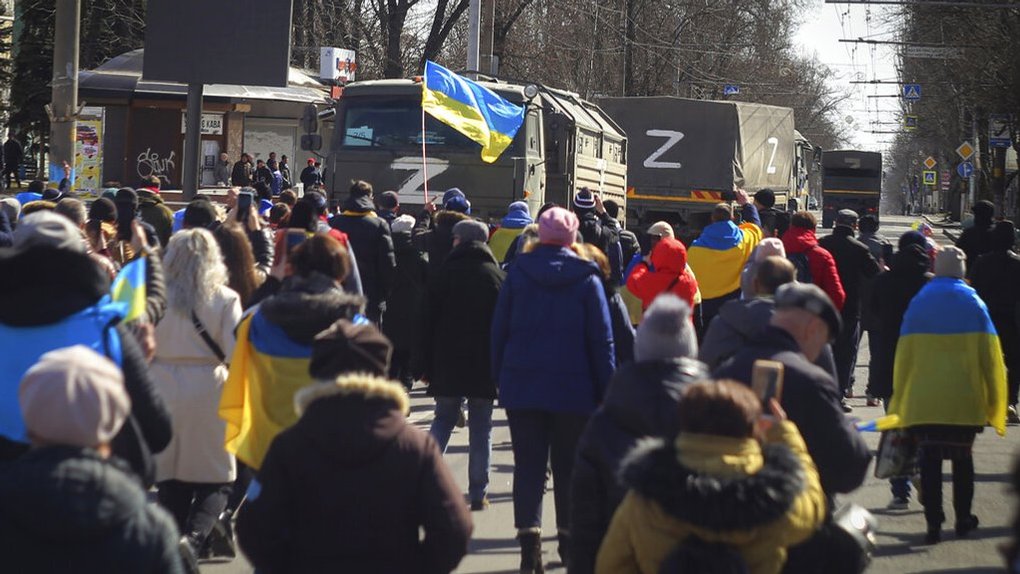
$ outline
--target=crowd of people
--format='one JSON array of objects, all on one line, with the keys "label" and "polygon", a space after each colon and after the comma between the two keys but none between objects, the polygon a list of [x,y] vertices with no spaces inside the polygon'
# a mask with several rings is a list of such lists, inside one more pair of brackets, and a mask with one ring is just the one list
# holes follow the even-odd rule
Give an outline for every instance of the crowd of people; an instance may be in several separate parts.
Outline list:
[{"label": "crowd of people", "polygon": [[[543,573],[543,501],[551,478],[557,553],[569,572],[847,572],[865,550],[842,539],[836,497],[861,487],[873,456],[848,415],[861,334],[869,336],[868,403],[894,413],[919,444],[917,470],[929,544],[942,540],[942,460],[952,460],[956,536],[965,537],[980,525],[972,510],[974,437],[988,425],[1001,435],[1015,421],[1020,368],[1020,265],[1013,223],[993,220],[990,204],[978,203],[958,246],[932,251],[925,235],[912,230],[894,241],[880,235],[877,218],[840,210],[832,235],[819,239],[813,214],[777,212],[772,191],[736,192],[735,205],[719,204],[699,237],[686,246],[666,221],[635,231],[622,228],[619,205],[584,187],[564,206],[513,202],[498,225],[474,219],[469,196],[455,187],[417,213],[406,213],[396,194],[357,180],[333,210],[314,159],[302,173],[303,195],[292,191],[286,156],[254,162],[246,155],[232,166],[225,156],[216,167],[218,182],[232,185],[224,206],[200,195],[176,212],[163,201],[158,180],[107,192],[89,203],[59,190],[31,188],[35,196],[0,199],[0,298],[18,304],[0,306],[0,339],[7,350],[0,363],[0,548],[15,571],[100,571],[114,563],[131,571],[196,572],[200,558],[234,558],[239,548],[259,572],[452,572],[469,549],[473,513],[488,509],[494,408],[505,409],[513,456],[512,519],[522,573]],[[136,318],[110,297],[110,282],[136,261],[145,262],[143,311]],[[469,446],[466,497],[443,460],[454,431],[466,426]],[[751,387],[762,360],[782,365],[782,395],[762,398]],[[418,386],[435,401],[428,432],[408,423],[409,391]],[[911,475],[893,477],[891,509],[910,506]]]}]

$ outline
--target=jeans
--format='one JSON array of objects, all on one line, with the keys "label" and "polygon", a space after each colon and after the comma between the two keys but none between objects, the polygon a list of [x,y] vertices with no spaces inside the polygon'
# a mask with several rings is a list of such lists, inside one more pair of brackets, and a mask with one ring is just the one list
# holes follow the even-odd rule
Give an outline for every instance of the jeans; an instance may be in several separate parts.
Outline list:
[{"label": "jeans", "polygon": [[511,436],[514,461],[513,501],[515,527],[519,530],[540,528],[542,523],[542,501],[545,491],[546,471],[551,466],[554,483],[554,499],[557,529],[564,534],[569,532],[569,507],[571,478],[577,446],[588,419],[587,414],[553,412],[528,409],[508,409],[507,413]]},{"label": "jeans", "polygon": [[205,483],[192,483],[175,480],[169,480],[158,483],[158,501],[174,518],[181,534],[193,536],[200,543],[205,541],[212,529],[215,522],[226,507],[231,484]]},{"label": "jeans", "polygon": [[853,387],[854,379],[854,372],[856,365],[859,345],[861,337],[859,317],[851,317],[843,316],[843,327],[833,345],[833,351],[837,372],[840,391],[844,394]]},{"label": "jeans", "polygon": [[[489,481],[489,473],[490,465],[493,399],[467,398],[469,441],[469,496],[472,501],[480,501],[485,497]],[[453,429],[458,421],[465,398],[461,397],[436,397],[435,415],[430,432],[436,440],[441,450],[445,454]]]}]

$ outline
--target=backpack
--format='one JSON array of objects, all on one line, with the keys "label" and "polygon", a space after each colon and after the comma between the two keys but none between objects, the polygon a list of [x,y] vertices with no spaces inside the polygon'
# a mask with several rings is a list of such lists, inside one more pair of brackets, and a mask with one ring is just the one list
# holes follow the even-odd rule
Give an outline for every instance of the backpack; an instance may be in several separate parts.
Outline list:
[{"label": "backpack", "polygon": [[792,262],[796,270],[796,280],[801,283],[813,283],[808,256],[809,251],[799,253],[791,253],[787,255],[787,259]]},{"label": "backpack", "polygon": [[674,548],[666,557],[660,565],[659,574],[748,574],[748,568],[743,558],[733,546],[720,543],[709,543],[694,535],[689,535]]}]

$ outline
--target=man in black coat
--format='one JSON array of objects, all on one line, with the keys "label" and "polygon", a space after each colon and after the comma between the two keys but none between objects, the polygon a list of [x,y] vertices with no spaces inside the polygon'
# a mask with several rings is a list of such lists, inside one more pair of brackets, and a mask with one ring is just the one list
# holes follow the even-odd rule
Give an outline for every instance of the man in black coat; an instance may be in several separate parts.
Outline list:
[{"label": "man in black coat", "polygon": [[573,209],[579,220],[578,232],[582,237],[585,243],[598,247],[609,259],[610,267],[610,278],[614,285],[623,285],[623,257],[618,230],[619,226],[612,223],[601,199],[597,194],[585,187],[577,192],[573,199]]},{"label": "man in black coat", "polygon": [[484,223],[468,219],[453,227],[453,248],[443,264],[439,273],[429,284],[426,298],[422,355],[422,372],[429,385],[429,394],[436,399],[435,417],[430,430],[444,453],[460,416],[463,403],[467,401],[469,436],[469,496],[473,510],[483,510],[488,504],[487,493],[491,439],[493,402],[496,397],[496,385],[492,378],[489,352],[492,317],[505,276],[487,245],[488,229]]},{"label": "man in black coat", "polygon": [[3,143],[3,173],[6,188],[10,188],[12,177],[19,188],[21,187],[20,172],[20,165],[24,157],[24,151],[22,145],[14,137],[13,132],[9,132],[7,140]]},{"label": "man in black coat", "polygon": [[322,176],[320,170],[316,167],[316,163],[314,159],[310,158],[307,161],[307,165],[301,172],[299,176],[301,182],[302,182],[305,192],[322,185]]},{"label": "man in black coat", "polygon": [[429,270],[430,278],[435,277],[452,248],[453,238],[452,228],[459,222],[470,219],[470,203],[463,192],[457,188],[451,188],[443,194],[441,209],[437,210],[436,204],[428,203],[416,219],[412,234],[412,238],[417,248],[428,255]]},{"label": "man in black coat", "polygon": [[331,219],[330,225],[346,234],[357,256],[357,264],[364,294],[367,300],[366,314],[370,321],[381,326],[386,308],[386,300],[391,289],[396,263],[389,224],[384,220],[376,216],[374,211],[373,188],[368,182],[357,181],[352,184],[349,197],[344,203],[342,212]]},{"label": "man in black coat", "polygon": [[[750,384],[754,362],[762,359],[780,362],[784,367],[784,381],[781,403],[790,420],[796,424],[817,467],[822,487],[828,498],[831,512],[835,494],[851,492],[863,484],[872,455],[860,434],[842,412],[838,387],[830,375],[810,362],[817,360],[824,347],[840,330],[840,315],[828,297],[817,285],[794,283],[780,287],[775,295],[776,310],[768,326],[744,349],[712,373],[715,379],[731,379]],[[825,535],[817,535],[803,544],[790,549],[785,572],[811,572],[828,571],[824,565],[828,558]]]},{"label": "man in black coat", "polygon": [[635,361],[624,364],[614,375],[601,405],[589,420],[579,442],[570,491],[570,571],[575,574],[590,574],[594,572],[597,552],[615,511],[628,491],[616,480],[620,463],[641,438],[648,437],[674,439],[678,431],[677,405],[681,394],[688,384],[708,378],[708,371],[704,364],[694,359],[698,349],[689,306],[677,297],[666,295],[656,299],[648,309],[636,332]]},{"label": "man in black coat", "polygon": [[992,236],[994,223],[993,221],[995,209],[994,204],[987,200],[982,200],[975,203],[972,208],[973,218],[973,225],[963,231],[956,244],[966,254],[968,274],[972,273],[974,265],[980,256],[993,251],[993,241]]},{"label": "man in black coat", "polygon": [[882,271],[868,247],[854,237],[859,214],[846,208],[838,212],[832,234],[819,240],[819,245],[831,253],[836,263],[838,273],[846,295],[845,301],[842,311],[842,330],[836,338],[833,348],[840,389],[847,398],[853,396],[854,374],[861,335],[860,326],[862,284]]},{"label": "man in black coat", "polygon": [[234,164],[231,175],[231,183],[233,186],[244,187],[250,186],[254,183],[253,178],[253,168],[250,155],[246,153],[242,153],[240,160]]},{"label": "man in black coat", "polygon": [[387,301],[387,318],[382,330],[394,347],[389,374],[391,379],[400,381],[410,391],[418,373],[412,368],[414,359],[419,351],[422,333],[422,316],[428,279],[428,258],[412,244],[411,233],[415,220],[411,215],[401,215],[392,222],[391,229],[396,264],[392,286]]}]

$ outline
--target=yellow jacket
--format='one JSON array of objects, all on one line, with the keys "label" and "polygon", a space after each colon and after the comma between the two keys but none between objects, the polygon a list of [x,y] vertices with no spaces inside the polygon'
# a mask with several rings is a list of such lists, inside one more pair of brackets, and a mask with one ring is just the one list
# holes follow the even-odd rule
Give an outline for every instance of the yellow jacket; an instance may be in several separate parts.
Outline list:
[{"label": "yellow jacket", "polygon": [[502,263],[510,246],[523,232],[525,228],[516,228],[500,227],[493,233],[489,239],[488,244],[494,256],[498,262]]},{"label": "yellow jacket", "polygon": [[721,543],[732,547],[742,556],[751,574],[772,574],[780,572],[786,560],[786,548],[802,542],[815,532],[826,516],[826,502],[815,466],[795,425],[787,421],[771,427],[765,448],[755,440],[691,434],[681,434],[672,445],[652,440],[630,457],[623,470],[622,476],[630,491],[615,513],[597,558],[596,573],[613,574],[637,573],[657,574],[663,560],[689,536],[694,535],[707,543]]}]

